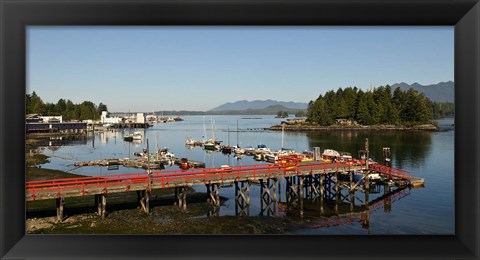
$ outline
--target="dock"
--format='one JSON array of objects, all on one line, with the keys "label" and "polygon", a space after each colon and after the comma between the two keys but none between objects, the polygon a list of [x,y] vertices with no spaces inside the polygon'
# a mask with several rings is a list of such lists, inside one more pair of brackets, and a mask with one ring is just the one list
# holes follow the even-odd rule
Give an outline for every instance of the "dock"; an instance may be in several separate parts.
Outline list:
[{"label": "dock", "polygon": [[[172,158],[161,158],[148,161],[149,160],[143,157],[141,158],[119,158],[96,160],[81,162],[77,162],[73,165],[77,167],[94,166],[111,166],[115,165],[127,167],[132,168],[136,168],[156,170],[163,169],[165,165],[173,165],[171,164],[180,165],[181,158],[174,157]],[[204,168],[206,163],[196,161],[188,160],[189,165],[190,165],[194,168]]]},{"label": "dock", "polygon": [[110,128],[120,129],[127,128],[149,128],[150,126],[150,124],[148,123],[115,123],[110,126]]},{"label": "dock", "polygon": [[[250,185],[254,182],[258,182],[260,186],[260,200],[262,212],[273,213],[276,209],[278,199],[277,195],[281,190],[280,180],[285,179],[284,191],[288,201],[297,201],[301,206],[305,198],[317,199],[334,198],[338,200],[343,197],[341,190],[347,190],[351,197],[357,190],[365,193],[364,201],[368,201],[368,195],[371,189],[370,175],[377,174],[390,181],[384,184],[386,190],[411,187],[411,181],[418,183],[419,179],[411,176],[408,172],[375,163],[354,165],[346,163],[309,162],[310,163],[259,164],[214,168],[193,168],[186,170],[173,170],[145,172],[134,174],[123,174],[95,177],[69,178],[48,180],[30,181],[26,183],[26,201],[31,201],[55,199],[57,204],[57,220],[62,222],[65,202],[65,198],[88,196],[95,196],[95,203],[100,217],[105,218],[106,207],[108,194],[136,191],[141,208],[148,215],[150,211],[149,204],[151,191],[155,189],[175,188],[175,204],[185,210],[187,206],[187,187],[199,185],[205,185],[207,190],[206,198],[208,203],[214,208],[220,208],[220,198],[219,191],[222,186],[232,186],[235,190],[235,201],[236,211],[247,212],[250,205]],[[354,181],[353,175],[357,171],[362,171],[363,175],[360,180]],[[348,176],[349,181],[340,181],[340,174]]]}]

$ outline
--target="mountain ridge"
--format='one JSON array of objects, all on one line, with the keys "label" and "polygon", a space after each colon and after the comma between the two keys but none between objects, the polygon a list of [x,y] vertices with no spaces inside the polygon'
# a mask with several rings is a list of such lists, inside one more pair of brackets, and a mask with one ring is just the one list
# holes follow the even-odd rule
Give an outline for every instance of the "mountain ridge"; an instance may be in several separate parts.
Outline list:
[{"label": "mountain ridge", "polygon": [[399,86],[402,91],[406,91],[411,88],[412,88],[424,94],[428,98],[432,101],[437,102],[449,102],[454,103],[454,81],[446,81],[444,82],[440,82],[435,84],[427,85],[422,85],[416,82],[409,84],[404,82],[398,83],[391,85],[393,91]]},{"label": "mountain ridge", "polygon": [[243,110],[254,109],[264,109],[268,107],[279,105],[284,107],[288,109],[307,109],[308,104],[302,102],[284,101],[280,101],[269,99],[265,100],[254,100],[250,101],[246,100],[241,100],[233,102],[229,102],[208,110],[208,112],[231,111]]}]

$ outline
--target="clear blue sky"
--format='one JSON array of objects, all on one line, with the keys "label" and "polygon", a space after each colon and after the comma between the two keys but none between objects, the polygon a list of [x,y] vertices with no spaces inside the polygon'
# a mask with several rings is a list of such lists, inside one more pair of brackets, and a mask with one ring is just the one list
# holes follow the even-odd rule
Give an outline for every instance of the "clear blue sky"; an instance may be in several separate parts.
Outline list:
[{"label": "clear blue sky", "polygon": [[367,90],[372,86],[405,82],[410,84],[416,82],[426,85],[454,79],[454,27],[179,27],[74,27],[30,26],[27,31],[27,93],[34,91],[45,101],[56,103],[60,98],[69,99],[76,103],[86,100],[107,104],[110,111],[196,110],[205,111],[227,102],[270,99],[282,101],[308,102],[329,90],[354,86]]}]

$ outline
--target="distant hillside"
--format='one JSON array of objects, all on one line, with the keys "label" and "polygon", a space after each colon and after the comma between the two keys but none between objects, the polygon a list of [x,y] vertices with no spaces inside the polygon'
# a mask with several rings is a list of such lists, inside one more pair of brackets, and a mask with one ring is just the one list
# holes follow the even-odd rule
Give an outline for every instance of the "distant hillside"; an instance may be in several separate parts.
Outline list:
[{"label": "distant hillside", "polygon": [[445,82],[441,82],[436,84],[430,85],[421,85],[417,83],[414,83],[410,85],[404,82],[391,85],[392,91],[399,86],[401,90],[405,91],[412,88],[420,92],[424,93],[426,97],[433,101],[440,102],[454,102],[454,82],[450,81]]},{"label": "distant hillside", "polygon": [[214,111],[208,111],[209,113],[219,115],[275,115],[280,111],[285,111],[290,115],[294,115],[296,112],[301,111],[305,111],[306,113],[306,109],[294,109],[285,107],[281,105],[273,105],[265,108],[257,109],[232,110]]},{"label": "distant hillside", "polygon": [[295,102],[288,102],[272,100],[268,99],[269,100],[258,100],[250,101],[244,100],[233,102],[234,103],[229,102],[214,108],[208,111],[208,112],[231,111],[255,109],[264,109],[268,107],[277,106],[282,106],[284,111],[286,107],[288,109],[293,109],[302,110],[307,109],[307,103]]}]

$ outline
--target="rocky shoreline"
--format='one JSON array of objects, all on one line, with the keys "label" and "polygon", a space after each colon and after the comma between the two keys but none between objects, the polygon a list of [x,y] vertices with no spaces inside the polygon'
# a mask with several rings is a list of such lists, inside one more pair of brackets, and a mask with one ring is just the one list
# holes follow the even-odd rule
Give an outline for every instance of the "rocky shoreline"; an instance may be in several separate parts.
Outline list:
[{"label": "rocky shoreline", "polygon": [[[314,131],[329,131],[336,130],[334,131],[355,130],[391,130],[414,131],[438,131],[438,127],[432,124],[425,124],[413,126],[408,126],[386,125],[372,125],[368,126],[360,125],[348,125],[350,126],[338,125],[322,126],[316,125],[296,124],[294,125],[284,125],[284,131],[307,131],[305,132]],[[265,128],[265,130],[278,131],[282,131],[282,125],[274,125],[269,128]]]}]

